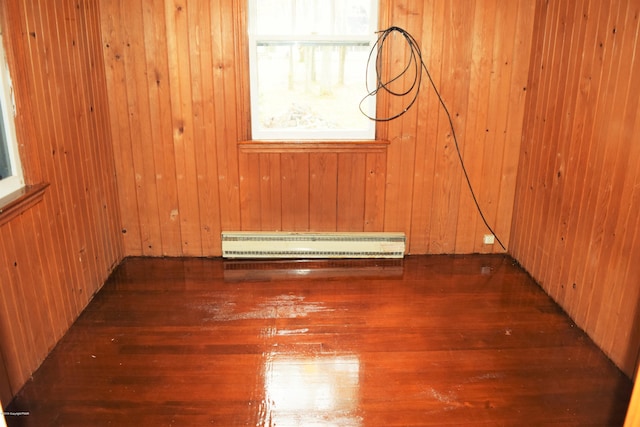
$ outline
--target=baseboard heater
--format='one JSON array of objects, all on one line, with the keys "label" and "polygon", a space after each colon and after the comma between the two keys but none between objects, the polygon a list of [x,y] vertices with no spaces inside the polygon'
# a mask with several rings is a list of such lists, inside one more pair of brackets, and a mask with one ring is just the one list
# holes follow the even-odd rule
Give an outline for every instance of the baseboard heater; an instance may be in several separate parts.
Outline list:
[{"label": "baseboard heater", "polygon": [[328,258],[403,258],[405,249],[405,233],[389,232],[331,232],[323,233],[301,232],[248,232],[222,232],[222,256],[226,258]]}]

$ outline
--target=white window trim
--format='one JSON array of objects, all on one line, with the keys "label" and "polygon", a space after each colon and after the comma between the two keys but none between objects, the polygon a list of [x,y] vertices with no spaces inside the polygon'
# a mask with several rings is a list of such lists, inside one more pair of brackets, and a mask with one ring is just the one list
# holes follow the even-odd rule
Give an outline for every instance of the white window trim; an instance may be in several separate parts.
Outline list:
[{"label": "white window trim", "polygon": [[[378,4],[377,0],[370,0],[372,13],[370,27],[370,34],[366,37],[348,35],[330,37],[326,36],[300,35],[285,36],[279,35],[257,35],[254,29],[256,12],[256,0],[246,0],[248,4],[248,33],[250,92],[251,122],[251,134],[252,140],[274,140],[278,141],[309,140],[315,141],[322,140],[374,140],[376,136],[376,124],[375,120],[370,120],[367,129],[361,130],[320,130],[316,129],[306,130],[260,129],[257,120],[259,108],[257,95],[258,89],[257,56],[257,47],[260,42],[294,41],[309,42],[335,42],[346,41],[367,43],[370,48],[374,46],[377,40],[377,28],[379,16]],[[363,103],[363,108],[371,115],[375,115],[376,103],[375,96],[368,96]],[[375,66],[369,66],[367,78],[369,82],[375,82]],[[366,94],[365,85],[363,81],[363,99]]]},{"label": "white window trim", "polygon": [[13,175],[0,180],[0,199],[19,190],[25,186],[24,178],[19,153],[14,120],[15,116],[15,105],[7,58],[4,48],[4,43],[2,37],[2,33],[0,30],[0,86],[1,112],[7,144],[8,153]]}]

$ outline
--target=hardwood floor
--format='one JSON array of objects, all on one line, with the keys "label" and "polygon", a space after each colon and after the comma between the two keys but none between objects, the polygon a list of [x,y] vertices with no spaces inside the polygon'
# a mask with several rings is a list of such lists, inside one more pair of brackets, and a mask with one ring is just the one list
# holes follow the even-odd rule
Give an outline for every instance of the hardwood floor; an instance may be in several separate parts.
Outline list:
[{"label": "hardwood floor", "polygon": [[419,256],[402,260],[233,262],[216,259],[126,259],[6,410],[8,426],[472,426],[573,426],[621,426],[633,385],[509,257],[491,256]]}]

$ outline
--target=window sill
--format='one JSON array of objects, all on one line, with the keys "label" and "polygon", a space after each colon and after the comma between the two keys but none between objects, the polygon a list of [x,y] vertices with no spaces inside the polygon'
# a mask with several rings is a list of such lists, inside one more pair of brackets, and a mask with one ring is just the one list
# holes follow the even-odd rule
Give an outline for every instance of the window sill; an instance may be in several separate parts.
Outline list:
[{"label": "window sill", "polygon": [[0,226],[1,226],[17,217],[40,202],[43,198],[45,191],[49,185],[48,183],[35,184],[37,185],[26,186],[21,189],[10,194],[0,199]]},{"label": "window sill", "polygon": [[385,152],[389,144],[387,140],[374,140],[352,141],[331,140],[325,141],[316,140],[300,141],[272,141],[250,140],[239,142],[238,146],[241,152],[248,153],[276,153],[307,152],[323,152],[330,153],[353,152]]}]

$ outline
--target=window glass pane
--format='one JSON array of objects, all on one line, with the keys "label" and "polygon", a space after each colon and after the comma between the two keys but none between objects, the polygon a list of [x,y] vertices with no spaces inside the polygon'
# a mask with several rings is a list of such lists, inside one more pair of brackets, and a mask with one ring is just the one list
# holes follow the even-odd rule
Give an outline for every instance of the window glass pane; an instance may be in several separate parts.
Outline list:
[{"label": "window glass pane", "polygon": [[4,121],[0,119],[0,130],[1,134],[0,145],[0,180],[12,175],[11,165],[8,150],[5,129],[4,125]]},{"label": "window glass pane", "polygon": [[293,34],[298,35],[355,35],[370,36],[372,31],[371,22],[371,0],[255,0],[257,20],[255,27],[256,34],[261,35]]},{"label": "window glass pane", "polygon": [[18,150],[13,121],[13,115],[9,72],[3,47],[2,36],[2,32],[0,28],[0,199],[14,192],[24,186],[24,181],[18,155]]},{"label": "window glass pane", "polygon": [[371,128],[370,120],[361,113],[359,103],[366,93],[366,63],[370,49],[367,43],[333,43],[259,42],[257,48],[257,109],[258,129],[339,130],[365,131]]}]

